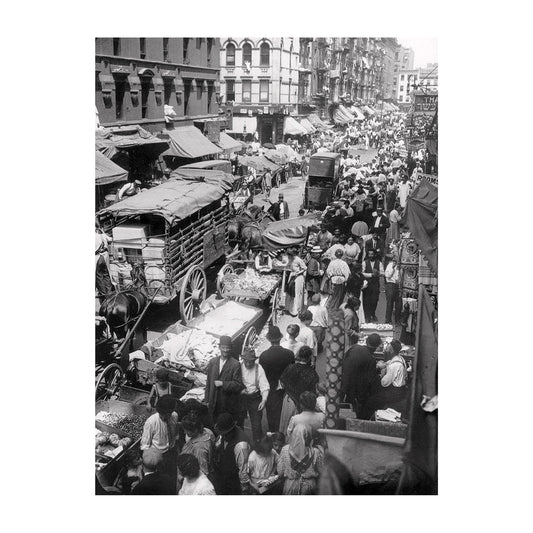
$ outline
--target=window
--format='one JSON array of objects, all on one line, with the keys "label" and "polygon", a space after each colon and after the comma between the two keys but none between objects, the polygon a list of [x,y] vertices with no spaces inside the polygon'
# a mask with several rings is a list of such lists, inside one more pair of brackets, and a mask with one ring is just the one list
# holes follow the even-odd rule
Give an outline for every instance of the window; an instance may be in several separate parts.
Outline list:
[{"label": "window", "polygon": [[242,102],[249,103],[251,102],[251,80],[242,80]]},{"label": "window", "polygon": [[289,80],[288,91],[288,103],[292,102],[291,101],[291,96],[292,84],[292,80]]},{"label": "window", "polygon": [[231,102],[235,101],[235,81],[233,80],[226,80],[226,102],[233,101]]},{"label": "window", "polygon": [[148,114],[148,100],[150,89],[153,81],[149,78],[141,78],[141,106],[142,118],[147,118]]},{"label": "window", "polygon": [[184,114],[187,115],[189,110],[189,103],[191,88],[191,82],[189,81],[184,81]]},{"label": "window", "polygon": [[234,44],[230,43],[229,43],[226,48],[226,66],[235,66],[235,48]]},{"label": "window", "polygon": [[116,115],[116,119],[124,119],[123,112],[123,102],[125,93],[126,85],[126,79],[115,79],[115,93]]},{"label": "window", "polygon": [[183,38],[183,62],[188,62],[188,52],[189,38]]},{"label": "window", "polygon": [[197,80],[196,83],[197,94],[197,98],[200,102],[202,99],[204,84],[203,80]]},{"label": "window", "polygon": [[146,40],[145,38],[141,38],[139,39],[140,43],[140,59],[145,59],[146,57]]},{"label": "window", "polygon": [[399,52],[396,52],[395,55],[395,60],[398,60],[399,58]]},{"label": "window", "polygon": [[168,61],[168,55],[169,49],[168,51],[169,38],[163,38],[163,61]]},{"label": "window", "polygon": [[211,38],[207,38],[207,59],[208,63],[210,62],[211,58],[212,49],[213,39]]},{"label": "window", "polygon": [[247,43],[245,43],[242,48],[243,62],[243,66],[247,63],[252,64],[252,48],[251,44]]},{"label": "window", "polygon": [[400,80],[403,81],[404,81],[404,75],[403,74],[400,76]]},{"label": "window", "polygon": [[164,102],[166,105],[170,105],[172,93],[173,90],[175,90],[174,83],[172,79],[166,78],[164,80]]},{"label": "window", "polygon": [[293,44],[291,43],[289,55],[289,71],[291,71],[292,67],[292,62],[293,48]]},{"label": "window", "polygon": [[201,38],[196,38],[196,48],[199,49],[201,48],[201,44],[202,40]]},{"label": "window", "polygon": [[403,102],[403,95],[400,95],[399,97],[399,101],[402,102]]},{"label": "window", "polygon": [[113,55],[118,56],[121,54],[121,45],[120,38],[113,38]]},{"label": "window", "polygon": [[260,80],[260,96],[259,101],[262,102],[268,102],[269,100],[269,80]]},{"label": "window", "polygon": [[264,67],[268,67],[270,64],[270,48],[268,43],[262,43],[260,47],[260,66]]},{"label": "window", "polygon": [[403,92],[404,88],[404,87],[402,84],[400,87],[400,91]]}]

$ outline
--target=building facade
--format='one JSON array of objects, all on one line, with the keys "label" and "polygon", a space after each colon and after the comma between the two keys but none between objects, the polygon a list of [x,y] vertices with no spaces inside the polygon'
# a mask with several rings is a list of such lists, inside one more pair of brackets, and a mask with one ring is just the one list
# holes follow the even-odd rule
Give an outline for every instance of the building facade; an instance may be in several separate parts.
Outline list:
[{"label": "building facade", "polygon": [[220,51],[220,93],[228,114],[232,114],[232,124],[229,129],[245,138],[255,134],[262,143],[282,143],[284,119],[287,115],[298,113],[299,85],[299,55],[300,40],[293,38],[244,38],[222,37]]},{"label": "building facade", "polygon": [[95,72],[96,76],[96,105],[101,126],[118,126],[138,124],[150,132],[155,133],[174,126],[195,124],[201,128],[209,121],[223,121],[219,115],[219,103],[220,44],[218,38],[96,38]]},{"label": "building facade", "polygon": [[412,103],[411,92],[417,89],[421,89],[425,92],[438,92],[438,63],[430,63],[424,67],[417,69],[408,69],[399,71],[398,79],[397,100],[400,105],[404,108],[408,107]]}]

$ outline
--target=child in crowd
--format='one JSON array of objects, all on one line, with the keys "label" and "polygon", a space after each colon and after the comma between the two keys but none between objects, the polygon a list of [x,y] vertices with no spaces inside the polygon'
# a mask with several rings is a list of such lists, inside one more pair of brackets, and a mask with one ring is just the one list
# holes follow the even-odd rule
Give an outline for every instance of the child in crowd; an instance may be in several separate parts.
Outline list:
[{"label": "child in crowd", "polygon": [[279,454],[281,451],[286,442],[284,433],[279,432],[275,432],[273,433],[267,433],[267,437],[268,436],[272,439],[273,449]]},{"label": "child in crowd", "polygon": [[[278,453],[273,449],[273,445],[271,437],[265,435],[260,441],[255,444],[254,449],[250,454],[248,461],[248,470],[251,486],[258,492],[268,482],[273,482],[277,476]],[[270,489],[266,491],[271,494]],[[264,494],[265,492],[260,491]]]},{"label": "child in crowd", "polygon": [[165,368],[158,368],[156,371],[156,383],[154,383],[150,392],[148,400],[149,402],[149,407],[154,408],[161,397],[167,395],[171,395],[171,385],[169,381],[169,371]]}]

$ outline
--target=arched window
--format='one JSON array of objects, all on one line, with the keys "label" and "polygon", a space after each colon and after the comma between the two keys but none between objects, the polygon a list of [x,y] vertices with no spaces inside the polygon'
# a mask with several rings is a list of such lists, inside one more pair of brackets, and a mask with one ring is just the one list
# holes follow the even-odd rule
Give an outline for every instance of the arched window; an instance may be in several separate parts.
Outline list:
[{"label": "arched window", "polygon": [[261,44],[260,49],[260,66],[264,67],[268,67],[270,64],[270,48],[268,43],[265,42]]},{"label": "arched window", "polygon": [[242,47],[243,65],[247,63],[251,65],[252,61],[252,47],[250,43],[244,43]]},{"label": "arched window", "polygon": [[231,43],[229,43],[226,47],[226,65],[229,66],[235,66],[235,45]]}]

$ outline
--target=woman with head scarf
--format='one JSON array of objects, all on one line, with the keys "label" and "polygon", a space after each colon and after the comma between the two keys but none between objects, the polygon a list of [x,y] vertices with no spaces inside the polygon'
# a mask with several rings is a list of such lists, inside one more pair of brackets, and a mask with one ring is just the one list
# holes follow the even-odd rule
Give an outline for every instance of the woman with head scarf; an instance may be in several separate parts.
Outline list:
[{"label": "woman with head scarf", "polygon": [[311,446],[312,440],[312,430],[308,425],[302,424],[297,424],[292,430],[288,444],[282,448],[278,464],[278,474],[285,478],[283,490],[283,495],[309,495],[316,494],[318,479],[322,469],[323,459],[323,455],[322,451]]}]

